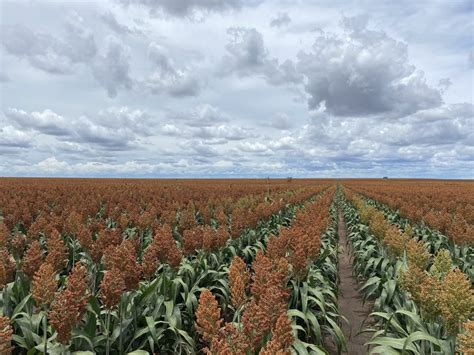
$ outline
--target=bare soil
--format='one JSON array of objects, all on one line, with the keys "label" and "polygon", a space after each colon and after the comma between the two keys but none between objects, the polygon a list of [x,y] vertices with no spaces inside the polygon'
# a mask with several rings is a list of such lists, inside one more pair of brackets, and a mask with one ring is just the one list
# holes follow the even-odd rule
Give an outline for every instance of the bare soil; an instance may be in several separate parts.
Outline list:
[{"label": "bare soil", "polygon": [[346,317],[349,323],[343,321],[342,326],[342,330],[347,340],[347,353],[351,355],[368,354],[364,345],[370,338],[370,334],[365,333],[359,334],[360,331],[367,326],[364,322],[371,311],[370,301],[363,304],[362,300],[362,296],[358,291],[360,285],[356,278],[352,275],[352,266],[350,249],[347,243],[347,232],[345,223],[341,212],[339,212],[338,231],[341,252],[339,259],[340,292],[338,301],[339,303],[339,310],[342,315]]}]

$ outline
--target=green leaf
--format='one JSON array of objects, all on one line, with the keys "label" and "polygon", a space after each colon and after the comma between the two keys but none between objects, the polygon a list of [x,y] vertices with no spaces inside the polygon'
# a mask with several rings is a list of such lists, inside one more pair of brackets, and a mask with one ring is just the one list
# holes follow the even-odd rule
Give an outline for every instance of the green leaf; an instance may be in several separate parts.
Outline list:
[{"label": "green leaf", "polygon": [[25,306],[31,297],[31,293],[24,298],[22,300],[15,308],[13,311],[11,318],[12,320],[16,318],[22,311]]},{"label": "green leaf", "polygon": [[416,331],[407,337],[403,346],[403,352],[409,346],[411,346],[415,341],[419,341],[421,340],[430,342],[441,347],[441,344],[439,340],[428,334],[424,332],[420,331]]}]

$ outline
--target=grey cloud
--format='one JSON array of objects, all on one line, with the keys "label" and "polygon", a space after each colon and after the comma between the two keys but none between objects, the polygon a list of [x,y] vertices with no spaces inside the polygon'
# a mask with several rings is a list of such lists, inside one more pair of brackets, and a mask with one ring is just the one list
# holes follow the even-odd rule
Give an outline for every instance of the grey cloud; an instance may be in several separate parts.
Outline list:
[{"label": "grey cloud", "polygon": [[153,117],[140,110],[132,110],[126,107],[117,108],[113,107],[108,109],[99,111],[98,115],[91,115],[83,116],[74,121],[71,134],[71,140],[79,143],[94,144],[99,148],[103,148],[115,150],[129,150],[137,147],[142,140],[149,136],[156,134],[158,123]]},{"label": "grey cloud", "polygon": [[157,123],[152,117],[140,110],[131,110],[127,107],[103,109],[97,115],[84,115],[80,117],[67,119],[51,110],[47,109],[42,112],[29,112],[13,108],[5,110],[6,124],[17,127],[26,132],[37,132],[52,137],[56,137],[58,142],[72,146],[77,150],[77,145],[94,145],[96,149],[122,150],[134,148],[139,141],[157,132],[155,128]]},{"label": "grey cloud", "polygon": [[73,132],[72,140],[78,142],[92,144],[110,150],[123,150],[131,148],[137,137],[126,127],[113,129],[96,124],[87,117],[81,117],[79,120],[80,124],[77,124]]},{"label": "grey cloud", "polygon": [[123,35],[133,34],[137,33],[137,31],[132,29],[127,26],[123,24],[119,23],[115,16],[111,11],[108,11],[100,15],[101,20],[112,30],[117,33]]},{"label": "grey cloud", "polygon": [[236,141],[242,140],[248,138],[255,137],[255,134],[250,130],[239,126],[233,125],[229,126],[223,125],[208,127],[203,127],[198,129],[196,133],[194,133],[197,137],[205,139],[219,139],[219,138],[227,140]]},{"label": "grey cloud", "polygon": [[170,118],[179,120],[184,122],[187,126],[196,127],[208,127],[217,125],[222,123],[231,121],[232,117],[226,113],[213,106],[209,104],[202,104],[197,106],[193,109],[187,112],[179,113],[171,113]]},{"label": "grey cloud", "polygon": [[468,60],[469,66],[471,69],[474,69],[474,50],[471,50],[468,56]]},{"label": "grey cloud", "polygon": [[7,52],[18,57],[27,59],[32,66],[36,68],[52,74],[68,74],[72,72],[72,66],[77,63],[86,62],[90,60],[95,54],[97,50],[93,34],[84,28],[83,19],[79,16],[75,16],[72,20],[66,23],[64,27],[65,30],[62,37],[57,37],[47,34],[35,32],[22,25],[6,26],[1,27],[3,34],[1,38],[2,43]]},{"label": "grey cloud", "polygon": [[176,126],[172,124],[164,124],[161,129],[161,133],[168,136],[179,136],[181,132],[179,128]]},{"label": "grey cloud", "polygon": [[107,128],[118,129],[126,127],[137,133],[144,135],[151,135],[154,131],[154,127],[156,124],[156,120],[149,114],[139,109],[132,110],[127,107],[111,107],[107,109],[100,110],[98,115],[95,119],[99,124]]},{"label": "grey cloud", "polygon": [[0,127],[0,147],[7,148],[11,150],[18,148],[28,148],[31,146],[32,136],[25,132],[21,131],[10,125],[4,127]]},{"label": "grey cloud", "polygon": [[10,80],[9,76],[6,73],[0,72],[0,82],[5,83],[9,82]]},{"label": "grey cloud", "polygon": [[329,113],[340,116],[359,116],[375,114],[393,116],[401,116],[425,109],[441,105],[441,96],[439,91],[427,85],[423,73],[408,63],[408,53],[406,44],[396,41],[383,32],[368,30],[365,26],[366,22],[364,18],[346,18],[343,22],[345,31],[344,35],[322,34],[316,38],[311,52],[301,52],[298,57],[298,70],[306,76],[305,89],[309,96],[308,104],[310,109],[315,109],[323,105]]},{"label": "grey cloud", "polygon": [[308,126],[304,127],[299,134],[294,135],[293,143],[298,143],[292,152],[299,152],[304,156],[319,156],[334,160],[351,160],[362,159],[368,161],[385,161],[394,157],[407,160],[421,160],[426,161],[438,151],[455,146],[468,147],[474,139],[474,132],[471,125],[474,120],[473,107],[470,103],[462,105],[445,105],[441,107],[420,111],[408,116],[390,122],[382,121],[376,117],[369,117],[361,118],[355,117],[347,118],[329,116],[325,114],[315,115]]},{"label": "grey cloud", "polygon": [[181,97],[184,96],[195,96],[199,94],[201,90],[201,84],[199,79],[195,77],[192,68],[178,68],[168,52],[164,47],[152,41],[148,48],[148,56],[154,66],[154,71],[145,81],[145,85],[152,93],[157,94],[165,93],[171,96]]},{"label": "grey cloud", "polygon": [[214,157],[219,155],[218,150],[210,145],[200,140],[191,140],[185,142],[181,144],[181,148],[185,150],[187,155],[198,155],[194,157],[199,159],[199,156],[206,158]]},{"label": "grey cloud", "polygon": [[453,84],[450,78],[443,78],[438,81],[438,85],[440,92],[444,94],[449,88]]},{"label": "grey cloud", "polygon": [[99,53],[92,31],[86,28],[83,18],[75,14],[64,24],[61,36],[54,36],[33,31],[23,25],[7,26],[3,27],[2,43],[7,52],[18,57],[27,59],[31,66],[51,74],[72,74],[75,70],[74,65],[81,63],[90,68],[96,81],[107,90],[109,97],[115,98],[119,89],[132,89],[133,81],[130,76],[129,53],[129,48],[114,36],[107,36]]},{"label": "grey cloud", "polygon": [[93,74],[97,81],[107,90],[109,97],[113,98],[117,96],[117,91],[122,88],[129,90],[132,88],[133,81],[130,76],[129,55],[129,48],[114,36],[108,36],[106,39],[106,46],[95,61],[93,67]]},{"label": "grey cloud", "polygon": [[240,151],[248,153],[260,153],[271,154],[272,152],[269,147],[265,144],[258,142],[253,143],[251,142],[241,142],[237,147]]},{"label": "grey cloud", "polygon": [[272,27],[280,27],[288,25],[291,21],[291,19],[288,14],[289,13],[284,12],[282,13],[280,13],[275,17],[271,20],[270,25]]},{"label": "grey cloud", "polygon": [[228,10],[241,8],[244,4],[244,0],[117,0],[124,5],[130,5],[132,4],[141,5],[148,8],[152,16],[156,16],[160,12],[170,15],[180,17],[192,17],[198,12],[219,12]]},{"label": "grey cloud", "polygon": [[271,127],[278,129],[287,130],[293,127],[293,123],[288,115],[284,113],[278,113],[270,122],[268,125]]},{"label": "grey cloud", "polygon": [[224,75],[235,74],[241,76],[260,75],[269,83],[273,85],[277,85],[301,82],[302,76],[297,71],[294,63],[288,60],[280,64],[278,60],[270,57],[268,51],[265,46],[262,35],[254,28],[235,27],[226,30],[231,37],[230,42],[225,46],[228,53],[223,59],[221,67],[221,71]]},{"label": "grey cloud", "polygon": [[62,116],[57,114],[51,110],[47,109],[42,112],[33,112],[29,113],[23,110],[13,108],[9,108],[4,111],[5,116],[18,126],[25,130],[36,130],[39,132],[50,135],[59,136],[64,136],[69,134],[70,130],[70,126],[66,119]]}]

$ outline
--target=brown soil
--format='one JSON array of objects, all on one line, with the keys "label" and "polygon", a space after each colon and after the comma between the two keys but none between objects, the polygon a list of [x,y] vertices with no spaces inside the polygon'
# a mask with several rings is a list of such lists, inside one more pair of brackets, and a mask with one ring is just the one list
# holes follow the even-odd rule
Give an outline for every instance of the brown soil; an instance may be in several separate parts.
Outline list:
[{"label": "brown soil", "polygon": [[352,274],[352,265],[349,248],[347,245],[346,226],[341,212],[339,212],[338,231],[341,253],[339,257],[339,262],[340,292],[338,301],[340,313],[347,318],[349,324],[342,322],[342,330],[347,340],[347,353],[351,355],[368,354],[363,344],[370,340],[370,334],[367,333],[359,334],[360,330],[367,327],[367,323],[362,325],[371,311],[371,307],[369,303],[362,304],[362,296],[358,291],[360,285],[357,280]]}]

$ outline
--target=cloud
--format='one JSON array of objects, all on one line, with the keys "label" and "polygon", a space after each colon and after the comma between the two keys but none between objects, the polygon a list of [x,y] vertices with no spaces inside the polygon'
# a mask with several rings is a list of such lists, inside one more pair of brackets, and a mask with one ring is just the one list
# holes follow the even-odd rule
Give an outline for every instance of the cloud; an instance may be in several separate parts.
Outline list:
[{"label": "cloud", "polygon": [[157,94],[164,93],[168,95],[177,97],[190,96],[195,96],[199,94],[201,90],[201,84],[199,79],[194,76],[193,68],[178,68],[171,57],[166,48],[152,41],[148,48],[148,56],[154,66],[154,72],[145,80],[145,85],[152,93]]},{"label": "cloud", "polygon": [[0,147],[7,148],[29,148],[31,145],[31,135],[27,134],[27,133],[17,129],[10,125],[4,127],[0,127]]},{"label": "cloud", "polygon": [[95,119],[102,126],[114,129],[118,129],[126,127],[134,132],[146,135],[152,134],[154,130],[154,125],[156,124],[156,120],[148,113],[140,109],[131,109],[128,107],[125,106],[121,107],[110,107],[106,109],[100,110]]},{"label": "cloud", "polygon": [[287,130],[293,127],[294,125],[292,121],[288,115],[284,113],[278,113],[270,122],[268,125],[274,128],[283,130]]},{"label": "cloud", "polygon": [[278,27],[287,26],[291,21],[291,19],[288,14],[289,13],[283,12],[281,13],[280,13],[275,17],[271,19],[270,26],[273,27]]},{"label": "cloud", "polygon": [[225,125],[218,125],[220,126],[205,127],[199,128],[193,135],[200,138],[209,140],[210,139],[219,139],[219,138],[227,140],[236,141],[243,140],[248,138],[255,137],[255,134],[249,129],[234,125],[229,126]]},{"label": "cloud", "polygon": [[94,56],[97,50],[93,34],[85,28],[82,17],[76,15],[65,24],[63,36],[58,37],[43,33],[33,31],[21,24],[10,26],[2,26],[2,30],[3,34],[1,38],[2,43],[7,52],[17,57],[26,59],[33,67],[52,74],[68,74],[72,73],[74,64],[80,63],[84,63]]},{"label": "cloud", "polygon": [[30,112],[14,108],[9,108],[4,111],[6,123],[17,127],[26,132],[34,132],[48,136],[52,139],[57,138],[59,142],[76,143],[84,145],[93,145],[95,149],[119,150],[132,149],[137,145],[139,141],[157,132],[155,128],[157,123],[151,116],[140,110],[132,110],[127,107],[112,107],[101,111],[94,115],[83,115],[77,118],[71,117],[67,118],[49,109],[40,112],[36,111]]},{"label": "cloud", "polygon": [[[136,176],[316,176],[394,176],[472,177],[474,169],[474,120],[469,69],[474,68],[474,62],[469,35],[472,29],[467,5],[436,4],[428,8],[416,2],[381,4],[376,6],[365,1],[349,4],[301,1],[296,8],[286,1],[241,0],[233,3],[219,0],[122,0],[128,7],[111,2],[77,2],[65,4],[56,2],[5,2],[0,45],[3,72],[11,80],[6,85],[0,75],[3,106],[0,112],[0,175]],[[369,13],[375,19],[369,24],[367,16],[347,17],[338,25],[341,12],[346,14]],[[148,20],[148,9],[157,17]]]},{"label": "cloud", "polygon": [[10,78],[9,77],[6,73],[0,72],[0,81],[1,83],[5,83],[10,82]]},{"label": "cloud", "polygon": [[177,113],[171,113],[170,118],[182,121],[188,126],[193,127],[208,127],[218,125],[233,120],[233,118],[228,114],[222,111],[218,108],[209,104],[200,104],[191,110],[187,112]]},{"label": "cloud", "polygon": [[117,19],[113,13],[109,10],[100,15],[100,18],[103,22],[105,24],[112,30],[118,34],[123,35],[137,34],[141,32],[136,29],[132,29],[129,27],[123,24],[119,23]]},{"label": "cloud", "polygon": [[242,0],[117,0],[124,5],[140,5],[149,9],[150,15],[155,16],[161,12],[167,15],[170,15],[178,17],[195,17],[198,13],[221,12],[228,10],[239,9],[246,3]]},{"label": "cloud", "polygon": [[417,160],[421,165],[431,158],[436,152],[454,147],[466,147],[471,145],[474,140],[474,133],[472,129],[473,112],[474,108],[470,103],[460,105],[446,105],[439,107],[420,111],[408,116],[391,121],[382,121],[376,117],[368,117],[362,118],[356,117],[346,118],[320,114],[313,117],[309,124],[305,127],[294,137],[297,144],[296,150],[303,157],[308,155],[317,156],[334,161],[345,162],[364,161],[368,162],[393,160],[397,159],[407,161]]},{"label": "cloud", "polygon": [[227,54],[223,59],[221,66],[221,71],[223,75],[237,74],[242,77],[256,75],[263,77],[269,84],[276,85],[295,83],[300,83],[302,79],[301,75],[297,72],[294,64],[289,59],[280,64],[278,60],[270,57],[264,43],[262,34],[254,28],[234,27],[228,29],[227,32],[231,38],[226,46]]},{"label": "cloud", "polygon": [[240,151],[248,153],[262,153],[269,154],[273,153],[266,144],[265,144],[258,142],[253,142],[255,143],[249,142],[241,142],[237,147]]},{"label": "cloud", "polygon": [[100,85],[104,87],[111,98],[116,97],[119,89],[132,89],[133,81],[130,75],[129,54],[130,48],[114,36],[107,36],[99,50],[92,31],[87,28],[82,17],[75,13],[64,25],[61,36],[55,36],[39,32],[35,32],[23,25],[6,26],[2,28],[5,34],[2,38],[2,43],[7,52],[18,57],[27,59],[31,66],[50,74],[65,75],[75,73],[75,64],[82,64],[90,68],[94,77]]},{"label": "cloud", "polygon": [[305,84],[305,90],[309,96],[308,105],[310,109],[317,109],[322,104],[329,113],[339,116],[355,116],[374,115],[401,116],[413,113],[420,110],[438,106],[442,103],[440,91],[428,86],[423,73],[408,63],[408,54],[407,45],[390,37],[384,32],[367,29],[365,17],[344,18],[343,25],[344,33],[340,35],[323,33],[316,38],[311,51],[303,51],[299,54],[297,68],[306,77]]},{"label": "cloud", "polygon": [[215,148],[205,142],[201,140],[189,140],[191,141],[186,141],[181,144],[181,148],[185,149],[188,155],[194,155],[194,158],[200,160],[203,158],[210,158],[214,157],[219,156],[219,151]]},{"label": "cloud", "polygon": [[130,67],[129,63],[130,55],[130,51],[129,47],[123,44],[119,39],[114,36],[108,36],[106,39],[104,48],[96,59],[93,66],[93,74],[96,79],[107,91],[110,98],[115,98],[119,89],[125,89],[130,90],[133,85],[133,81],[130,75]]},{"label": "cloud", "polygon": [[171,136],[179,136],[181,132],[179,128],[173,124],[166,124],[162,126],[161,131],[164,135]]},{"label": "cloud", "polygon": [[30,113],[20,109],[10,108],[4,111],[5,116],[18,126],[24,130],[35,130],[42,133],[55,136],[64,136],[69,134],[70,130],[70,123],[62,116],[57,114],[50,109],[46,109],[42,112],[32,112]]}]

